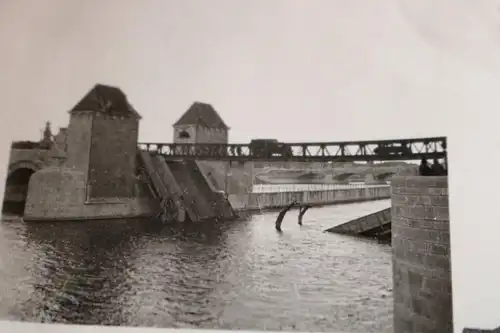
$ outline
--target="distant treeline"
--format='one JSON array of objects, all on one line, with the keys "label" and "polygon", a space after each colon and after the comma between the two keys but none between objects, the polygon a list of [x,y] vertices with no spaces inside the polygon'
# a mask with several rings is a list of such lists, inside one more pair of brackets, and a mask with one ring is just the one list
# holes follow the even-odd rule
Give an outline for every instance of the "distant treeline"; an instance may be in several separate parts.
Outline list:
[{"label": "distant treeline", "polygon": [[13,141],[11,145],[11,149],[50,149],[50,147],[46,144],[38,142],[26,141]]}]

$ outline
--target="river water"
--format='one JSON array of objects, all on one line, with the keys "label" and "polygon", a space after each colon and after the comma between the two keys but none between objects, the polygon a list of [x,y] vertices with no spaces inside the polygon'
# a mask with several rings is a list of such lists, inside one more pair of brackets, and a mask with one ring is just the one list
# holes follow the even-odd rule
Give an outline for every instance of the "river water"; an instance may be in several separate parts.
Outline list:
[{"label": "river water", "polygon": [[282,234],[273,230],[277,212],[270,212],[229,223],[209,223],[179,226],[164,226],[153,221],[101,221],[46,223],[23,223],[19,221],[4,221],[0,226],[0,318],[31,321],[89,324],[234,329],[363,332],[391,332],[392,320],[391,246],[367,240],[322,232],[327,228],[390,206],[389,200],[314,208],[306,213],[302,228],[297,223],[297,211],[290,212],[284,219]]}]

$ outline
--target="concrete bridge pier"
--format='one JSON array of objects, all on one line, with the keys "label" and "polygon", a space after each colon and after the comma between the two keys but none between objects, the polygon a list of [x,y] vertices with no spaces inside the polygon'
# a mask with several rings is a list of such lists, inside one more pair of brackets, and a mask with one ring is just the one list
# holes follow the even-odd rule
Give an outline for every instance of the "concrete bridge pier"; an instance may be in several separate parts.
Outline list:
[{"label": "concrete bridge pier", "polygon": [[200,161],[199,165],[204,173],[210,179],[212,183],[218,190],[223,191],[229,195],[245,195],[252,192],[254,174],[253,173],[253,162],[209,161]]},{"label": "concrete bridge pier", "polygon": [[453,333],[452,298],[452,289],[450,255],[450,236],[448,190],[448,178],[443,177],[398,176],[391,178],[393,271],[394,321],[394,332],[419,333]]}]

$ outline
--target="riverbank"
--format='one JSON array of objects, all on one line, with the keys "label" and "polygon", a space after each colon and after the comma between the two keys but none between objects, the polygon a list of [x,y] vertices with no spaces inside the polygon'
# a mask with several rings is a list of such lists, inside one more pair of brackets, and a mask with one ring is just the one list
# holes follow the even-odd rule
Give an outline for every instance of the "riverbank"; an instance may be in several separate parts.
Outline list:
[{"label": "riverbank", "polygon": [[233,209],[239,212],[248,211],[246,212],[265,210],[279,209],[284,207],[295,201],[301,204],[305,204],[313,206],[320,206],[351,203],[358,202],[388,199],[390,198],[391,191],[389,186],[372,187],[328,190],[306,191],[277,192],[271,193],[254,193],[243,195],[229,195],[228,197]]}]

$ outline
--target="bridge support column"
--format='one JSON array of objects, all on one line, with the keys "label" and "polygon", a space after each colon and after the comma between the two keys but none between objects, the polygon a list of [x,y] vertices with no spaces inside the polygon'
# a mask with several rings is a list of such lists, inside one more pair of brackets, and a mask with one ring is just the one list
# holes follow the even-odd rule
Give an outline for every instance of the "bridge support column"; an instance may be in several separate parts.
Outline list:
[{"label": "bridge support column", "polygon": [[392,189],[392,234],[393,266],[394,332],[406,332],[410,333],[427,332],[453,333],[452,298],[452,290],[450,256],[450,240],[448,186],[448,177],[428,177],[410,176],[408,177],[393,177],[391,181]]},{"label": "bridge support column", "polygon": [[238,162],[216,161],[199,161],[198,165],[206,177],[212,184],[215,188],[226,193],[231,204],[234,209],[239,209],[249,206],[250,194],[252,192],[254,175],[253,174],[253,162],[246,162],[242,163]]},{"label": "bridge support column", "polygon": [[253,162],[241,162],[215,161],[200,161],[200,164],[205,175],[211,180],[213,185],[218,189],[225,192],[229,195],[242,195],[250,193],[252,191],[253,183]]},{"label": "bridge support column", "polygon": [[254,180],[253,171],[253,162],[231,162],[226,164],[227,170],[228,170],[226,174],[227,179],[225,181],[226,185],[225,192],[229,195],[245,195],[252,192],[253,184]]}]

